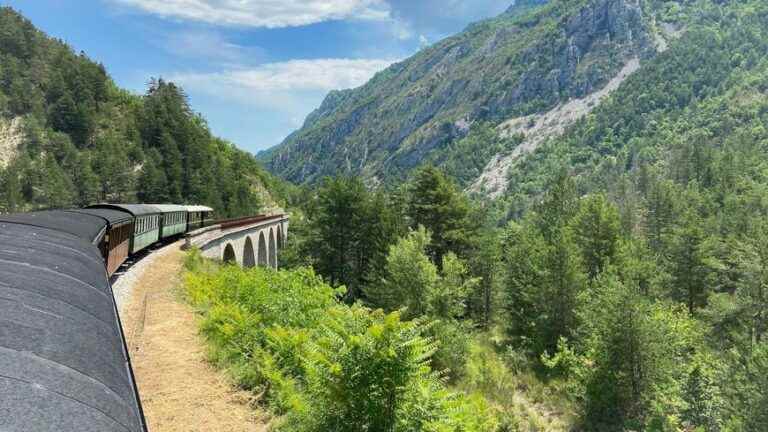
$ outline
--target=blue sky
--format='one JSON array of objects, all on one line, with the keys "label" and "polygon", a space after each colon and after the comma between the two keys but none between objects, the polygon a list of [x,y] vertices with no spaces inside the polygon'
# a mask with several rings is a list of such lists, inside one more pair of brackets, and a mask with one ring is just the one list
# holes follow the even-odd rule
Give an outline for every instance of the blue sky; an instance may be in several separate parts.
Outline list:
[{"label": "blue sky", "polygon": [[253,153],[277,144],[302,123],[307,114],[319,105],[329,90],[358,86],[392,62],[408,57],[424,46],[459,31],[471,22],[502,13],[513,0],[9,0],[0,0],[0,4],[9,5],[20,11],[45,32],[68,43],[77,51],[83,51],[96,61],[103,63],[120,86],[142,94],[150,77],[163,77],[181,84],[189,95],[194,109],[204,115],[214,133]]}]

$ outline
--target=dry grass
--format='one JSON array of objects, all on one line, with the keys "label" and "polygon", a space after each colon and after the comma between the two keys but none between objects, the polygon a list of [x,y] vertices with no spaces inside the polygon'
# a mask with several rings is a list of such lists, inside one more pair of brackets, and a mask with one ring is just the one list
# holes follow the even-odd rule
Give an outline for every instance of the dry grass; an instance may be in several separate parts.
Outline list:
[{"label": "dry grass", "polygon": [[180,283],[179,277],[184,256],[177,243],[157,252],[156,262],[139,275],[121,315],[138,386],[149,428],[153,432],[224,431],[228,432],[251,431],[268,431],[268,425],[255,406],[252,394],[234,388],[221,372],[217,371],[207,362],[204,342],[198,333],[197,318],[192,309],[180,299],[176,291]]}]

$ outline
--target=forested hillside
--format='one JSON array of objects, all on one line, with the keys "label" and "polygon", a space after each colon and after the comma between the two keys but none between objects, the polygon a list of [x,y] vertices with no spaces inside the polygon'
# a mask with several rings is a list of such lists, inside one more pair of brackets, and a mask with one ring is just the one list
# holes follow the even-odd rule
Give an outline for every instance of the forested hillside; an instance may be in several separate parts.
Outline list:
[{"label": "forested hillside", "polygon": [[254,214],[263,206],[272,204],[267,191],[279,187],[251,155],[237,149],[232,144],[212,136],[204,120],[192,110],[182,89],[172,83],[152,78],[145,95],[137,96],[118,88],[101,65],[94,62],[83,53],[77,54],[68,46],[41,33],[26,19],[10,8],[0,8],[0,211],[16,211],[40,208],[80,206],[102,201],[124,201],[195,203],[210,205],[222,215]]},{"label": "forested hillside", "polygon": [[509,119],[547,111],[572,98],[582,98],[603,88],[632,59],[652,57],[667,35],[655,25],[661,9],[652,2],[633,0],[565,1],[521,1],[499,17],[471,25],[463,32],[424,49],[411,58],[391,66],[360,88],[330,94],[320,108],[308,117],[303,127],[279,146],[261,155],[273,172],[293,181],[315,183],[324,176],[341,171],[365,177],[369,184],[387,184],[404,177],[426,160],[448,167],[466,183],[475,179],[495,154],[513,149],[521,141],[515,137],[498,137],[491,141],[477,138],[488,127],[494,127]]}]

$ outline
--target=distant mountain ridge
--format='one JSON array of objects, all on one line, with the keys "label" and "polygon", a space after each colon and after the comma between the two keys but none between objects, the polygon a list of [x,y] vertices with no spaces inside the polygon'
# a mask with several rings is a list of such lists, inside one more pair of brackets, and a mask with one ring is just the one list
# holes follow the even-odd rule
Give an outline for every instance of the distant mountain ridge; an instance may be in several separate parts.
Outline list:
[{"label": "distant mountain ridge", "polygon": [[365,85],[356,89],[331,92],[319,108],[310,114],[301,128],[276,147],[259,155],[273,173],[297,183],[313,183],[324,176],[345,173],[364,176],[371,185],[390,183],[406,177],[411,170],[427,161],[439,165],[450,161],[462,183],[468,184],[481,175],[484,168],[498,153],[511,150],[520,141],[494,137],[474,142],[472,136],[475,129],[497,125],[509,119],[545,112],[570,99],[584,97],[602,89],[633,58],[645,59],[655,56],[657,47],[653,16],[643,9],[639,0],[527,0],[515,3],[501,16],[473,24],[460,34],[450,37],[379,73]]}]

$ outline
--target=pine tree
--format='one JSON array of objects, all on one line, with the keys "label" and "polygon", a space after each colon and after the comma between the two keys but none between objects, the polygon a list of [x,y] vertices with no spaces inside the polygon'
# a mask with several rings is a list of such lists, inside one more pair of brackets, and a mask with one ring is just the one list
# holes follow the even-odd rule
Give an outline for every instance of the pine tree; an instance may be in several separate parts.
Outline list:
[{"label": "pine tree", "polygon": [[432,166],[428,166],[416,172],[410,191],[410,197],[408,205],[408,214],[412,220],[413,227],[424,226],[432,235],[432,242],[429,250],[433,261],[440,267],[444,255],[451,251],[464,257],[475,241],[476,224],[470,218],[470,203],[451,180],[447,178],[443,172]]},{"label": "pine tree", "polygon": [[315,213],[310,215],[312,225],[317,237],[313,239],[312,246],[316,252],[316,269],[334,285],[345,285],[348,289],[347,298],[353,300],[360,296],[358,280],[363,275],[357,272],[357,265],[359,261],[360,231],[366,216],[366,207],[368,199],[368,193],[360,179],[352,177],[341,177],[325,180],[318,192]]},{"label": "pine tree", "polygon": [[504,288],[506,309],[510,315],[507,319],[507,328],[510,335],[520,345],[529,349],[537,356],[545,352],[555,352],[559,339],[574,337],[579,325],[577,310],[580,296],[586,286],[586,276],[583,272],[579,250],[572,239],[572,235],[566,227],[551,231],[549,240],[539,231],[533,222],[528,221],[522,226],[511,224],[506,233],[503,259],[506,267]]},{"label": "pine tree", "polygon": [[583,379],[583,402],[584,417],[588,430],[666,430],[668,418],[676,414],[676,407],[683,404],[683,394],[679,391],[691,355],[698,345],[696,323],[679,307],[653,302],[639,293],[637,289],[624,286],[613,268],[599,275],[580,308],[582,352],[587,356],[577,367],[582,369],[575,374]]},{"label": "pine tree", "polygon": [[587,197],[580,202],[578,212],[573,223],[574,238],[581,251],[584,265],[590,280],[594,280],[605,268],[608,264],[616,260],[619,245],[620,233],[620,222],[617,209],[612,204],[608,202],[604,195],[599,194]]},{"label": "pine tree", "polygon": [[502,288],[502,306],[505,312],[504,316],[499,317],[501,322],[514,345],[533,349],[537,328],[537,321],[541,317],[539,300],[544,277],[543,258],[546,247],[544,240],[532,227],[532,223],[518,224],[511,221],[504,233],[501,258],[504,268]]},{"label": "pine tree", "polygon": [[674,194],[672,186],[668,183],[654,178],[648,188],[649,189],[646,195],[647,217],[646,216],[647,234],[649,241],[649,245],[654,252],[659,253],[663,253],[667,236],[672,229],[675,215]]},{"label": "pine tree", "polygon": [[0,174],[0,184],[2,184],[2,189],[0,195],[2,204],[2,211],[7,212],[15,212],[21,209],[24,198],[23,196],[22,185],[20,181],[20,170],[18,166],[14,161]]},{"label": "pine tree", "polygon": [[702,219],[697,215],[695,210],[687,210],[683,216],[678,226],[674,228],[671,238],[671,242],[669,258],[671,264],[672,288],[671,293],[672,297],[686,304],[690,314],[694,314],[696,310],[706,305],[709,292],[710,256],[705,242],[706,238],[704,232]]}]

